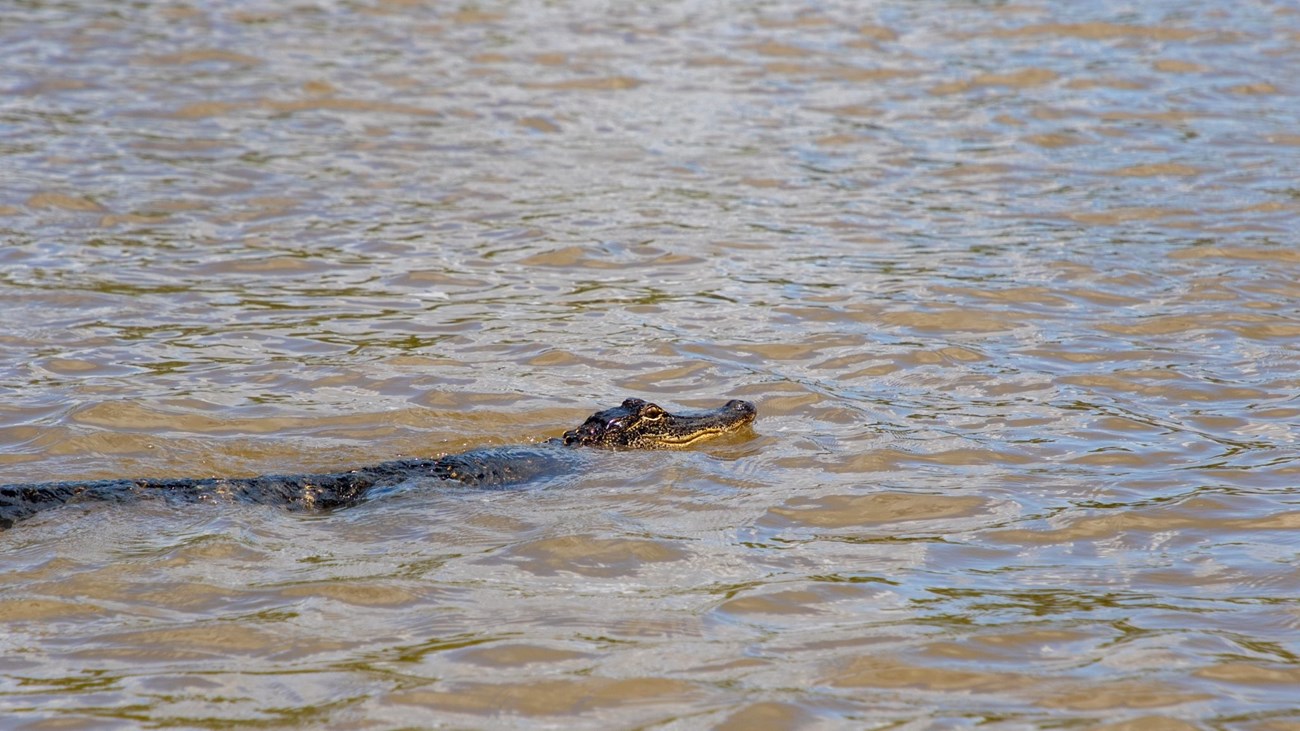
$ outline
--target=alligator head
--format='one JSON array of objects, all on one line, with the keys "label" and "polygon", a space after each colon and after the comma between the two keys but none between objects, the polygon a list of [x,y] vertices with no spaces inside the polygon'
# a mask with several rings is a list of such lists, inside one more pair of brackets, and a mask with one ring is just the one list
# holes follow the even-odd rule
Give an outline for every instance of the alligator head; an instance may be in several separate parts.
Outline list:
[{"label": "alligator head", "polygon": [[628,398],[619,406],[595,413],[578,428],[565,432],[562,441],[567,446],[588,446],[610,449],[674,449],[687,447],[697,442],[737,431],[753,422],[756,416],[756,407],[748,401],[733,400],[716,409],[688,414],[673,414],[652,403],[636,398]]}]

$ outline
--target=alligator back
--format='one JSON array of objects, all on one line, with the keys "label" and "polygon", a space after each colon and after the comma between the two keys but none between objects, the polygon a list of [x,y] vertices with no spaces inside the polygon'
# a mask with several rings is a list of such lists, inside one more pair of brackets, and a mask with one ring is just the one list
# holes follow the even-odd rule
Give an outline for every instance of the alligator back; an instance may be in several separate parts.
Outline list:
[{"label": "alligator back", "polygon": [[489,448],[432,459],[412,459],[392,461],[345,472],[262,476],[243,478],[116,479],[95,481],[16,484],[0,486],[0,531],[41,511],[74,502],[129,502],[140,499],[161,498],[176,503],[229,501],[280,506],[292,510],[329,510],[355,505],[377,491],[386,491],[411,481],[441,480],[477,488],[505,488],[574,470],[582,459],[577,451],[550,443],[533,446]]}]

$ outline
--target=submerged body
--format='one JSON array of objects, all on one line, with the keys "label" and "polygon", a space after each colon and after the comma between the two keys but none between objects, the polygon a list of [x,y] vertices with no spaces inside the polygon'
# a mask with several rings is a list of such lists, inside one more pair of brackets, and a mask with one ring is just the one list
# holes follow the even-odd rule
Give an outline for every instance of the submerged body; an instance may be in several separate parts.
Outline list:
[{"label": "submerged body", "polygon": [[611,450],[684,448],[697,442],[742,429],[755,419],[755,405],[737,399],[710,411],[675,415],[641,399],[627,399],[619,406],[592,414],[581,426],[536,445],[482,449],[430,459],[397,460],[343,472],[230,478],[116,479],[93,481],[0,485],[0,530],[46,509],[86,500],[120,502],[156,496],[173,501],[194,502],[225,500],[282,506],[294,510],[326,510],[355,505],[373,492],[412,480],[436,479],[457,482],[468,487],[505,487],[577,470],[582,460],[579,448],[588,447]]}]

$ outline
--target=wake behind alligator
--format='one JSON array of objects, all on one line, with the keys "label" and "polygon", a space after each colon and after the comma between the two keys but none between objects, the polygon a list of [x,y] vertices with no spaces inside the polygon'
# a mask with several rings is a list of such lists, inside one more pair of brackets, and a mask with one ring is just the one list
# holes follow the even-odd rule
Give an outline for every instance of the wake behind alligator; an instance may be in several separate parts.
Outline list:
[{"label": "wake behind alligator", "polygon": [[710,411],[674,414],[641,399],[628,398],[619,406],[594,413],[580,426],[558,437],[533,445],[481,449],[430,459],[395,460],[344,472],[228,478],[109,479],[96,481],[16,484],[0,486],[0,531],[36,513],[70,503],[88,501],[126,502],[153,496],[179,502],[230,501],[281,506],[293,510],[329,510],[355,505],[373,493],[416,479],[438,479],[478,488],[506,487],[578,470],[583,460],[580,447],[611,450],[684,448],[704,440],[741,430],[755,420],[756,408],[751,402],[734,400]]}]

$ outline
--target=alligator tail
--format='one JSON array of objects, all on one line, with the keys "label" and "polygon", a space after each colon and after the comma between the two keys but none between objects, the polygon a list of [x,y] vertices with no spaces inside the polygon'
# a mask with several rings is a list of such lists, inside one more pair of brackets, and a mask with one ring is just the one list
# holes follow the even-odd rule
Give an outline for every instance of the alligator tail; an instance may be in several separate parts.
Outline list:
[{"label": "alligator tail", "polygon": [[22,484],[0,486],[0,530],[7,530],[17,522],[30,517],[42,511],[58,507],[73,500],[86,491],[95,487],[97,483],[66,483]]}]

